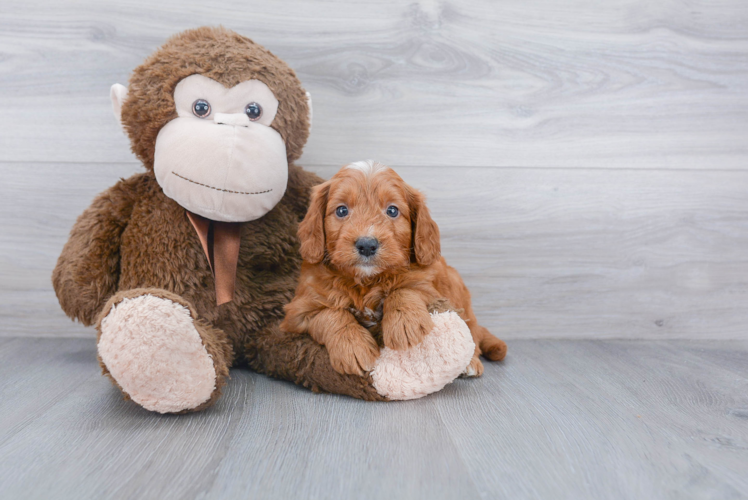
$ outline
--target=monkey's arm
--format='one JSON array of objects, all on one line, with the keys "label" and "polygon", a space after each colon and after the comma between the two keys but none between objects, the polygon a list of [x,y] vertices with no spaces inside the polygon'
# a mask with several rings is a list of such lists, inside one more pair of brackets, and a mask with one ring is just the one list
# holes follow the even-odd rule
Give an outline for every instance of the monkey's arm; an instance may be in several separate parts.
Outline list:
[{"label": "monkey's arm", "polygon": [[119,280],[120,250],[121,236],[130,218],[134,201],[137,197],[137,188],[143,174],[121,181],[95,198],[91,205],[78,218],[62,251],[52,275],[53,286],[63,311],[70,317],[79,321],[87,326],[92,325],[104,304],[115,292]]},{"label": "monkey's arm", "polygon": [[339,373],[333,368],[327,349],[307,335],[300,335],[282,330],[277,323],[273,323],[257,335],[246,347],[246,355],[249,366],[254,370],[275,377],[291,381],[308,388],[315,392],[326,392],[345,395],[369,401],[384,401],[386,397],[379,394],[373,385],[370,377]]}]

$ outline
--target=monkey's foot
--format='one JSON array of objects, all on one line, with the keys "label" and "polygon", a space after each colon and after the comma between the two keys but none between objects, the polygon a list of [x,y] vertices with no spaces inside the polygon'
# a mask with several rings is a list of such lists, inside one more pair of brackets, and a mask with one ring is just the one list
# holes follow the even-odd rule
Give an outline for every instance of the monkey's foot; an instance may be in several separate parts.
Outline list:
[{"label": "monkey's foot", "polygon": [[181,304],[150,294],[126,298],[112,306],[109,312],[101,321],[98,351],[100,359],[118,386],[134,401],[149,410],[161,413],[172,413],[195,409],[210,400],[216,388],[217,376],[213,361],[206,348],[189,309]]},{"label": "monkey's foot", "polygon": [[371,373],[373,384],[379,394],[393,400],[401,400],[416,399],[440,390],[463,373],[473,357],[475,346],[469,328],[455,311],[432,314],[434,328],[420,344],[406,350],[398,351],[384,347]]}]

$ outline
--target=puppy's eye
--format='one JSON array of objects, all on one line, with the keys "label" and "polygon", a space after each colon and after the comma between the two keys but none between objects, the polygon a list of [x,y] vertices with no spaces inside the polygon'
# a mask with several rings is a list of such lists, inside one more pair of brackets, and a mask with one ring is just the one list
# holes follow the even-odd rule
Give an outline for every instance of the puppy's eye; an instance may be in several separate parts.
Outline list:
[{"label": "puppy's eye", "polygon": [[340,206],[336,208],[336,216],[342,218],[348,215],[348,208],[345,206]]},{"label": "puppy's eye", "polygon": [[399,212],[398,208],[395,206],[389,206],[386,211],[387,215],[392,218],[394,218],[398,216]]},{"label": "puppy's eye", "polygon": [[262,115],[262,108],[260,104],[255,102],[250,102],[252,103],[247,104],[245,108],[245,112],[251,121],[257,121]]},{"label": "puppy's eye", "polygon": [[200,118],[205,118],[210,114],[211,108],[209,102],[203,99],[199,99],[194,102],[192,106],[192,110],[194,115]]}]

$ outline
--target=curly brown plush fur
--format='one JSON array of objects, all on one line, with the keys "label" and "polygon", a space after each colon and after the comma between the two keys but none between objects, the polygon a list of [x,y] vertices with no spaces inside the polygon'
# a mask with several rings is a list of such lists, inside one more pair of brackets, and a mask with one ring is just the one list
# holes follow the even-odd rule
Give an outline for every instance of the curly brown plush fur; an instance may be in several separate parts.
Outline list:
[{"label": "curly brown plush fur", "polygon": [[[305,93],[293,71],[273,54],[246,38],[224,28],[199,28],[174,36],[133,72],[121,119],[129,135],[134,153],[141,159],[147,171],[122,180],[96,198],[76,222],[53,273],[53,284],[63,310],[71,317],[91,326],[122,299],[147,292],[187,307],[213,363],[217,374],[216,389],[209,401],[192,410],[204,409],[216,400],[231,365],[246,363],[258,372],[289,380],[314,390],[341,393],[368,400],[383,400],[366,377],[345,376],[333,371],[325,349],[308,337],[284,333],[277,327],[284,315],[283,306],[292,299],[301,262],[296,231],[309,203],[311,187],[321,182],[320,178],[291,163],[299,157],[309,134],[308,111]],[[241,244],[234,300],[217,307],[213,277],[199,240],[182,207],[164,194],[153,173],[154,147],[159,130],[176,116],[172,94],[178,81],[192,74],[203,74],[229,87],[248,79],[262,80],[275,94],[281,104],[272,126],[280,133],[286,144],[289,166],[288,188],[282,200],[266,216],[241,225]]]}]

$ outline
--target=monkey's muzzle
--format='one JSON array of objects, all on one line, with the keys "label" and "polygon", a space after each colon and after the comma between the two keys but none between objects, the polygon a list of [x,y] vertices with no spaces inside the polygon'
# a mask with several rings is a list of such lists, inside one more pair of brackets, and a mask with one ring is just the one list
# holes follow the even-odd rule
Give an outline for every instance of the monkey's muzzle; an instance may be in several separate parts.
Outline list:
[{"label": "monkey's muzzle", "polygon": [[229,222],[242,222],[258,219],[271,210],[280,200],[285,192],[288,178],[288,166],[285,144],[280,134],[269,126],[250,121],[245,113],[228,114],[216,113],[213,120],[194,118],[175,119],[165,125],[158,134],[155,151],[154,166],[155,175],[165,194],[189,211],[211,220]]}]

